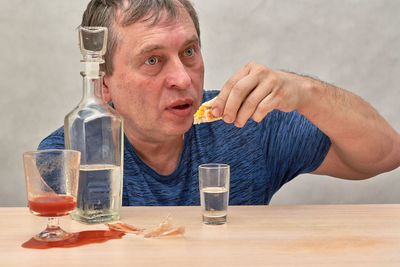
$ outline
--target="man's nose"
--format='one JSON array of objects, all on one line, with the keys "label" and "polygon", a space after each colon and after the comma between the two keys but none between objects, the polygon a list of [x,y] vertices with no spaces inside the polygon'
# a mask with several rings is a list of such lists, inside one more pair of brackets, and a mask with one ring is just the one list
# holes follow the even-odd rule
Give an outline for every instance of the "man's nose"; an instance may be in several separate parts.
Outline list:
[{"label": "man's nose", "polygon": [[190,86],[191,82],[191,78],[188,72],[188,69],[179,58],[171,60],[170,60],[168,68],[167,76],[165,81],[167,89],[168,88],[182,89],[186,89]]}]

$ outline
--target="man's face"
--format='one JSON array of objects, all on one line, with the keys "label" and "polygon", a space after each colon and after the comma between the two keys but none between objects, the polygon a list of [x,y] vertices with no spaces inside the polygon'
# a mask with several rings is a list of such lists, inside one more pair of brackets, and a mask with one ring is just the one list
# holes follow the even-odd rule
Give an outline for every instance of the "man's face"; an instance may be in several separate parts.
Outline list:
[{"label": "man's face", "polygon": [[204,77],[204,66],[199,43],[199,38],[193,23],[186,11],[181,9],[178,18],[167,22],[164,18],[157,25],[149,26],[149,22],[138,22],[128,26],[117,28],[121,40],[113,56],[114,73],[104,78],[106,89],[105,97],[112,100],[117,111],[125,118],[125,128],[128,138],[133,137],[148,141],[161,141],[181,135],[190,128],[193,120],[193,115],[201,103]]}]

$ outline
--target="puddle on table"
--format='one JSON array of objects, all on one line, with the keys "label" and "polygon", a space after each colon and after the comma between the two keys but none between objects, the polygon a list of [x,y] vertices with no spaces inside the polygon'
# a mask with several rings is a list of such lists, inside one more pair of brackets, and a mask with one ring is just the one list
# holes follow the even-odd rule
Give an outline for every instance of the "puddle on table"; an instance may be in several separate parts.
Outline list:
[{"label": "puddle on table", "polygon": [[90,231],[84,231],[73,233],[73,236],[65,240],[48,242],[40,241],[32,238],[21,245],[23,248],[38,249],[61,248],[69,248],[98,243],[103,243],[109,240],[116,239],[121,239],[126,233],[121,231],[109,230],[94,230]]},{"label": "puddle on table", "polygon": [[[84,231],[73,233],[71,237],[65,240],[48,242],[36,240],[35,238],[32,238],[21,245],[23,248],[38,249],[61,248],[69,248],[98,243],[103,243],[109,240],[116,239],[120,239],[127,234],[134,234],[139,235],[143,233],[145,229],[132,226],[122,222],[118,222],[114,223],[106,223],[105,225],[109,227],[109,230],[100,230]],[[145,238],[156,238],[180,236],[184,234],[185,228],[182,226],[177,227],[173,225],[172,220],[169,216],[155,228],[142,236]]]}]

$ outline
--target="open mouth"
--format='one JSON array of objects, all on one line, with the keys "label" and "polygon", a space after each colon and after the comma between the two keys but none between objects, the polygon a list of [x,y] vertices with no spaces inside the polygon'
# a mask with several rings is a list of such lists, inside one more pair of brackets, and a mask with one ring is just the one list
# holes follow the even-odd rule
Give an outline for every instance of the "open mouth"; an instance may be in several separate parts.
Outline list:
[{"label": "open mouth", "polygon": [[182,105],[178,105],[173,107],[173,109],[185,109],[190,107],[190,105],[189,104],[186,104]]}]

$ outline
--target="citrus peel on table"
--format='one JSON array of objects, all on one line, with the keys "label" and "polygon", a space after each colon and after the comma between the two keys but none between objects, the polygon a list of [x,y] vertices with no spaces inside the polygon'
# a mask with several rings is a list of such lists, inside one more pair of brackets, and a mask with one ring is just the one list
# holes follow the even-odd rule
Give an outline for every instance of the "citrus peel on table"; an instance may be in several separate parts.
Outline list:
[{"label": "citrus peel on table", "polygon": [[[149,238],[168,237],[182,235],[185,233],[185,226],[174,226],[172,222],[172,218],[168,215],[159,225],[150,231],[144,234],[144,238]],[[128,233],[139,235],[145,232],[145,228],[139,228],[123,222],[116,222],[114,223],[106,223],[105,225],[109,227],[110,230],[113,230]]]}]

